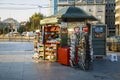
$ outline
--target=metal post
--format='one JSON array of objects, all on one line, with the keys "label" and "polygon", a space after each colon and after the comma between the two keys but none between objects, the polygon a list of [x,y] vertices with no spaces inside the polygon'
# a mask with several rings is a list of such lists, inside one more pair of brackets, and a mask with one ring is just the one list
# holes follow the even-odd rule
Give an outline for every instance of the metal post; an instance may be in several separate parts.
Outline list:
[{"label": "metal post", "polygon": [[29,37],[29,43],[30,41],[30,35]]},{"label": "metal post", "polygon": [[3,28],[3,41],[4,39],[4,26]]},{"label": "metal post", "polygon": [[8,32],[9,42],[10,40],[10,34],[9,29],[10,31],[10,26],[8,26]]}]

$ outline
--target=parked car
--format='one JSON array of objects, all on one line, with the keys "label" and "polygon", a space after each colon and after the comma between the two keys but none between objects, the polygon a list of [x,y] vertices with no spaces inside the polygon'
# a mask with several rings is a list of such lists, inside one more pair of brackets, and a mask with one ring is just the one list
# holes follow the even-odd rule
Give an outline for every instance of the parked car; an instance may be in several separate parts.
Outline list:
[{"label": "parked car", "polygon": [[6,36],[11,37],[16,36],[20,36],[20,33],[16,32],[8,32],[10,33],[6,34]]},{"label": "parked car", "polygon": [[27,32],[24,32],[20,35],[25,36],[27,35]]},{"label": "parked car", "polygon": [[32,30],[31,32],[27,32],[26,36],[32,37],[36,35],[35,34]]}]

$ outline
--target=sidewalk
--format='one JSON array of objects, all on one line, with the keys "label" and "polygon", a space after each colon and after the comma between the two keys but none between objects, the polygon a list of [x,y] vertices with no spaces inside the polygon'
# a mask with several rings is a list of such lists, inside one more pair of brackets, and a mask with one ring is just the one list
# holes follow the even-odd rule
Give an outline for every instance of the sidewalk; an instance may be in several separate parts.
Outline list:
[{"label": "sidewalk", "polygon": [[[33,51],[31,47],[34,45],[31,43],[11,43],[15,46],[12,46],[11,51],[9,48],[11,46],[10,43],[6,43],[6,46],[5,44],[5,43],[0,44],[0,80],[120,80],[120,68],[119,70],[120,63],[120,58],[118,58],[119,60],[116,62],[111,62],[107,57],[103,59],[95,59],[93,65],[93,69],[89,71],[83,71],[78,69],[70,68],[72,67],[62,65],[56,62],[52,63],[51,62],[47,62],[35,63],[32,59]],[[1,49],[2,44],[8,48],[5,48],[5,47]],[[19,48],[17,47],[20,46]],[[16,46],[16,50],[15,48]],[[27,47],[28,46],[30,47]],[[15,50],[12,50],[13,49]]]},{"label": "sidewalk", "polygon": [[[120,80],[120,54],[117,52],[118,53],[114,52],[108,52],[107,58],[106,56],[104,59],[95,59],[93,65],[93,71],[92,69],[91,73],[95,74],[96,78],[101,78],[100,77],[102,78],[100,80],[105,80],[103,79],[108,80]],[[112,62],[110,59],[110,54],[112,53],[116,53],[118,56],[118,61],[116,62]],[[103,75],[104,76],[98,75],[96,77],[96,74],[94,73],[99,73]],[[100,79],[96,79],[98,80]]]}]

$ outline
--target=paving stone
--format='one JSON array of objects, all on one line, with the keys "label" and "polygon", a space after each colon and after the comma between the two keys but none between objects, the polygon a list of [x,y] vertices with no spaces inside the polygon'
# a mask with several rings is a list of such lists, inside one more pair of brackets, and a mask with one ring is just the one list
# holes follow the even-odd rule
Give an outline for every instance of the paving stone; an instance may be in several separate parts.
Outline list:
[{"label": "paving stone", "polygon": [[119,80],[120,78],[120,68],[119,70],[120,62],[120,55],[118,55],[118,61],[116,62],[111,62],[108,58],[104,59],[94,60],[93,67],[93,69],[89,71],[83,71],[79,69],[75,69],[68,66],[65,66],[60,64],[56,62],[52,63],[53,62],[44,62],[36,63],[32,60],[33,48],[33,43],[26,42],[26,43],[15,42],[9,43],[11,42],[3,43],[4,42],[0,43],[0,80]]}]

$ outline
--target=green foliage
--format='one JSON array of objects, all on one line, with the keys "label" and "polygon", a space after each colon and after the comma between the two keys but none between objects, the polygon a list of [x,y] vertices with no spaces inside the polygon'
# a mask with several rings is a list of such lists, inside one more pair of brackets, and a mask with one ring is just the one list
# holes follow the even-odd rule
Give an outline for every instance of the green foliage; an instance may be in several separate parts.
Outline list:
[{"label": "green foliage", "polygon": [[39,13],[35,13],[29,18],[30,22],[31,26],[30,25],[30,30],[32,30],[32,31],[36,29],[39,29],[40,25],[40,20],[43,19],[44,15],[43,17],[43,14]]},{"label": "green foliage", "polygon": [[6,27],[4,29],[4,33],[7,34],[8,33],[8,29],[10,28]]},{"label": "green foliage", "polygon": [[9,30],[9,28],[7,27],[2,26],[0,29],[0,34],[7,34]]},{"label": "green foliage", "polygon": [[31,31],[30,28],[31,30],[31,25],[30,21],[27,21],[25,26],[26,30],[27,31]]},{"label": "green foliage", "polygon": [[22,25],[21,27],[20,25],[20,28],[18,30],[19,33],[25,32],[26,31],[26,27]]},{"label": "green foliage", "polygon": [[25,25],[21,25],[19,29],[18,28],[18,32],[23,33],[21,32],[30,31],[34,31],[40,27],[40,20],[44,18],[43,14],[39,13],[35,13],[29,18],[29,22],[28,20]]}]

